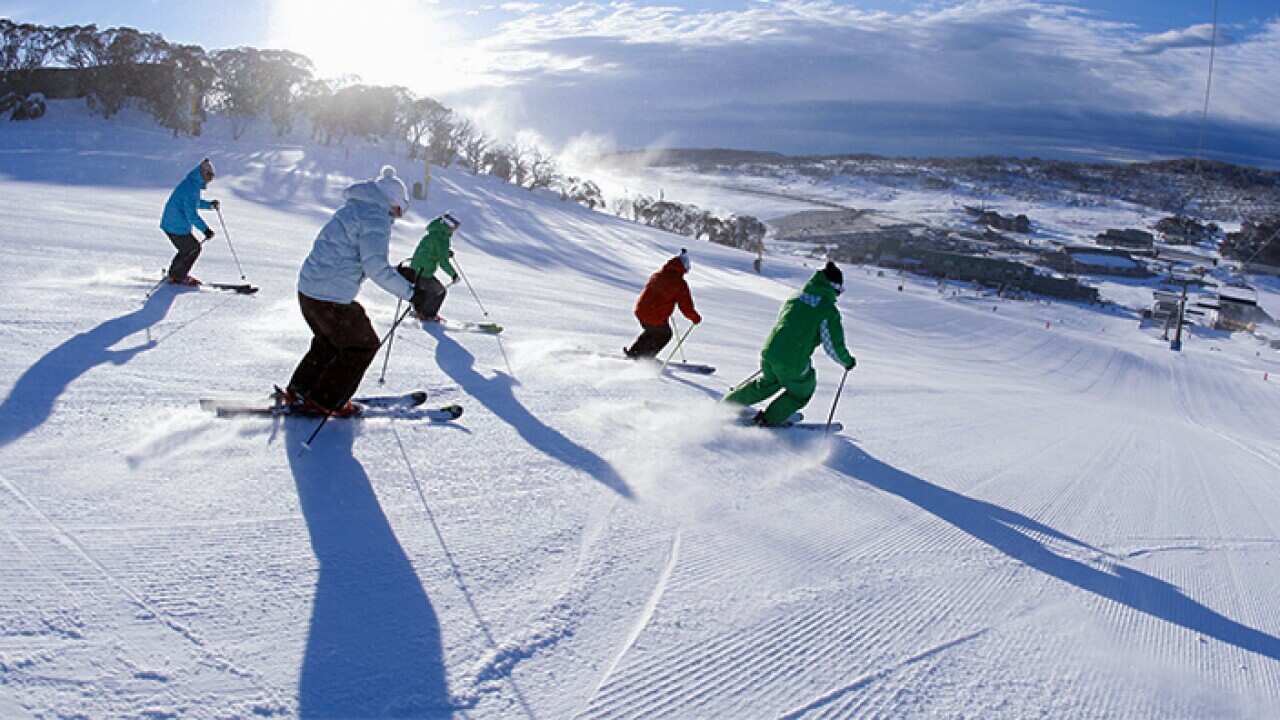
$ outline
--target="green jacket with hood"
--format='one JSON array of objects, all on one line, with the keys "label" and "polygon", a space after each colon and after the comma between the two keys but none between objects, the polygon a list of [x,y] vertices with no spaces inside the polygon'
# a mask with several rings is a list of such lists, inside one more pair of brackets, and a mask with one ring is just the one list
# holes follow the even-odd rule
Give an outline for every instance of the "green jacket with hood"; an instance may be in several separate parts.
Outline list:
[{"label": "green jacket with hood", "polygon": [[803,374],[810,366],[810,357],[820,343],[828,355],[843,367],[848,368],[854,366],[854,359],[845,346],[845,341],[840,314],[836,306],[837,294],[833,285],[820,270],[810,279],[801,292],[785,302],[780,312],[777,322],[762,351],[762,358],[778,370],[795,375]]},{"label": "green jacket with hood", "polygon": [[459,275],[450,262],[450,242],[453,230],[440,218],[436,218],[429,223],[426,234],[421,239],[411,261],[411,268],[422,278],[433,276],[438,268],[442,269],[455,281]]}]

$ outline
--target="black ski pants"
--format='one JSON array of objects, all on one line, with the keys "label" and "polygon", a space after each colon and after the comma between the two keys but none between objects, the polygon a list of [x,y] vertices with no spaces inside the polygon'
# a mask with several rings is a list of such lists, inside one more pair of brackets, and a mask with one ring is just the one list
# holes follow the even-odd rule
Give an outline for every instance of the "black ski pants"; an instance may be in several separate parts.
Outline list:
[{"label": "black ski pants", "polygon": [[299,301],[303,316],[313,334],[311,346],[295,370],[288,388],[328,409],[340,409],[355,393],[368,367],[376,355],[381,342],[363,308],[357,301],[345,304],[318,300],[299,293]]},{"label": "black ski pants", "polygon": [[624,350],[629,357],[638,358],[644,357],[648,358],[656,356],[670,341],[673,336],[673,330],[669,324],[660,325],[642,325],[642,331],[631,347]]},{"label": "black ski pants", "polygon": [[447,288],[433,276],[419,277],[411,267],[402,264],[397,267],[398,272],[410,283],[416,283],[415,287],[425,290],[426,299],[415,306],[415,312],[420,319],[435,318],[447,295]]},{"label": "black ski pants", "polygon": [[170,265],[168,273],[170,279],[176,282],[184,281],[201,252],[202,244],[190,233],[177,235],[165,232],[177,251]]}]

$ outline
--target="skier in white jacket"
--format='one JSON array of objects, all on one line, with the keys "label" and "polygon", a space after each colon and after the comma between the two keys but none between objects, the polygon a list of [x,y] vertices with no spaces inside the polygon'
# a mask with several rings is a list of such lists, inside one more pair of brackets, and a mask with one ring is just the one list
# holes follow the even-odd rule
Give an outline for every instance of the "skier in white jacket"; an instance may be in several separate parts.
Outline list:
[{"label": "skier in white jacket", "polygon": [[342,417],[358,412],[350,402],[381,342],[362,307],[355,298],[366,276],[382,288],[401,299],[414,302],[416,289],[388,263],[390,232],[395,219],[401,217],[410,205],[405,186],[391,166],[384,166],[378,178],[354,184],[344,191],[346,202],[321,230],[299,272],[298,295],[302,313],[314,336],[310,348],[294,372],[286,391],[286,402],[305,411]]}]

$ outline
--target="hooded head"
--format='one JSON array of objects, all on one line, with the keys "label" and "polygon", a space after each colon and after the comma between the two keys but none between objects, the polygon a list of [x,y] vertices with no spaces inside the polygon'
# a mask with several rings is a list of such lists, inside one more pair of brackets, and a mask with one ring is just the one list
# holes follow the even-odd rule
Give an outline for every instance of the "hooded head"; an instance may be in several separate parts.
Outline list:
[{"label": "hooded head", "polygon": [[207,185],[215,178],[215,173],[213,165],[210,159],[206,157],[197,166],[196,171],[205,185]]},{"label": "hooded head", "polygon": [[843,272],[831,261],[828,262],[821,272],[832,285],[838,296],[843,292]]},{"label": "hooded head", "polygon": [[664,265],[661,270],[663,272],[675,272],[681,275],[687,274],[691,268],[691,259],[688,254],[686,249],[682,249],[680,254],[669,259]]},{"label": "hooded head", "polygon": [[409,206],[408,194],[405,184],[397,177],[395,168],[389,165],[382,167],[379,178],[374,182],[385,197],[391,207],[399,209],[398,217],[408,210]]}]

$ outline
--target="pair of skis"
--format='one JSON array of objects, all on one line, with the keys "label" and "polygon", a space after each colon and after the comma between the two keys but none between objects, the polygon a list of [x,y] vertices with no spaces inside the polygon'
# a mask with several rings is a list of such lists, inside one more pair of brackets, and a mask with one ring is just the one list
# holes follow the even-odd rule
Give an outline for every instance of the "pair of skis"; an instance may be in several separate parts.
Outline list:
[{"label": "pair of skis", "polygon": [[[566,354],[582,355],[607,359],[647,363],[661,367],[662,363],[652,358],[635,358],[624,355],[615,355],[582,348],[563,349],[558,352]],[[713,366],[702,364],[672,361],[667,363],[665,367],[670,370],[689,373],[707,375],[714,374],[717,369]]]},{"label": "pair of skis", "polygon": [[[462,405],[453,404],[432,408],[422,408],[428,398],[427,391],[415,391],[407,394],[356,397],[351,400],[359,412],[351,418],[373,418],[422,419],[434,422],[446,422],[455,420],[463,414]],[[325,413],[312,412],[281,402],[282,393],[276,392],[271,403],[261,403],[222,400],[213,398],[200,398],[200,404],[203,409],[223,418],[252,416],[325,418]]]},{"label": "pair of skis", "polygon": [[450,320],[442,318],[420,321],[423,328],[428,329],[435,327],[448,331],[463,332],[471,332],[496,335],[502,333],[504,329],[500,324],[489,322],[480,323]]},{"label": "pair of skis", "polygon": [[[778,430],[827,431],[828,427],[827,423],[819,422],[805,422],[801,413],[795,413],[785,422],[779,425],[762,425],[755,422],[756,412],[748,408],[743,410],[737,419],[735,424],[747,427],[756,427],[768,430]],[[837,421],[830,424],[830,432],[841,432],[844,428],[843,424]]]},{"label": "pair of skis", "polygon": [[198,287],[203,287],[221,291],[228,291],[243,294],[253,294],[259,292],[259,287],[246,283],[241,284],[221,283],[203,283]]},{"label": "pair of skis", "polygon": [[168,280],[167,271],[162,271],[162,278],[148,290],[145,297],[150,298],[153,294],[166,285],[172,285],[179,290],[207,290],[232,292],[240,294],[251,295],[259,291],[258,287],[248,283],[232,283],[202,282],[197,285],[192,285],[173,283]]}]

